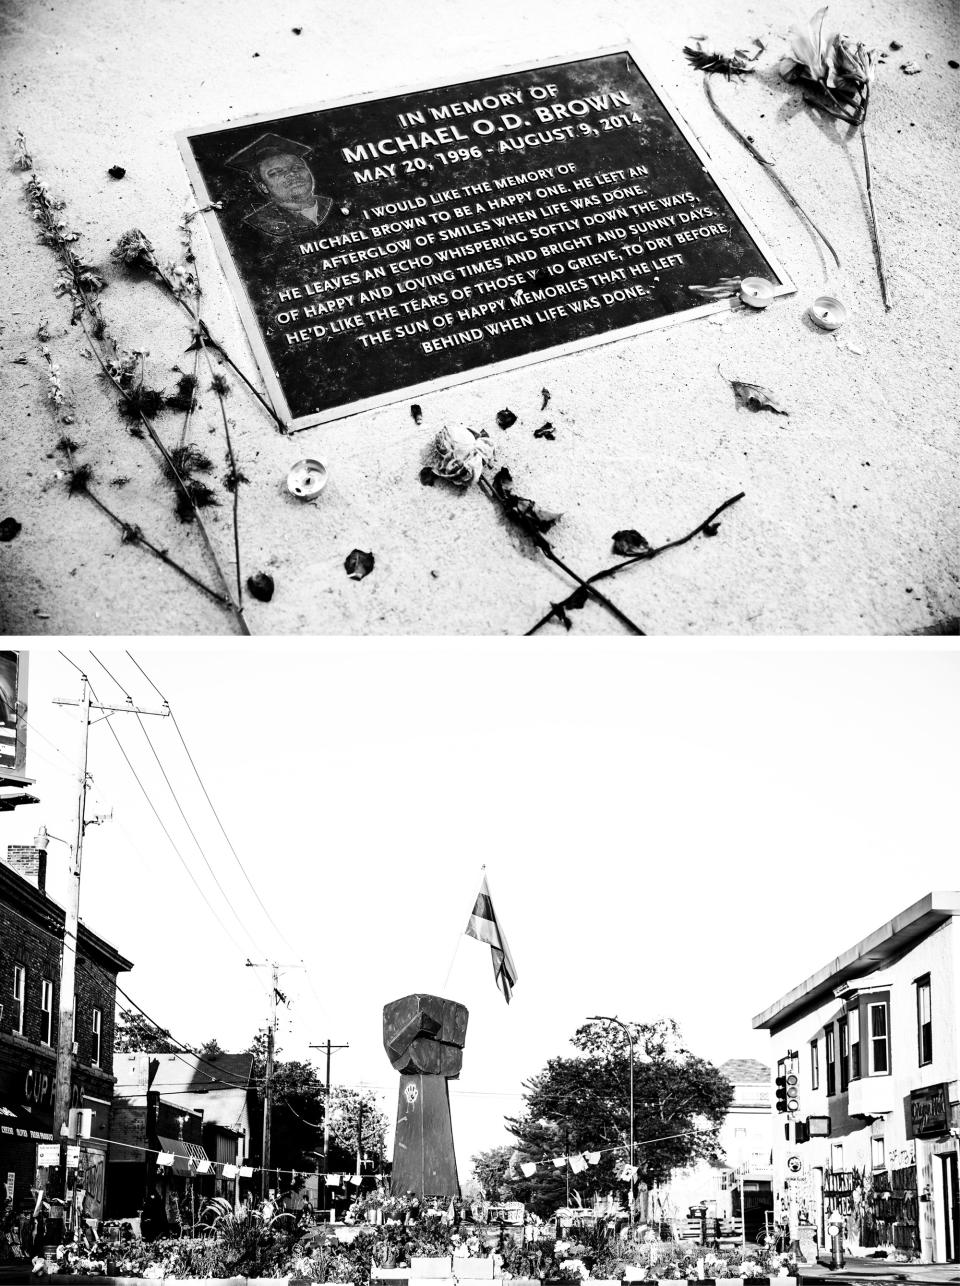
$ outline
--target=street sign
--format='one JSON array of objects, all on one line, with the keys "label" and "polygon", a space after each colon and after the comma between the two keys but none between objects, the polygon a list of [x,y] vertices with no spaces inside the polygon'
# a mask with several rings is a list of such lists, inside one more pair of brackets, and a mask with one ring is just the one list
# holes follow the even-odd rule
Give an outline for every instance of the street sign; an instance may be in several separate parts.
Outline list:
[{"label": "street sign", "polygon": [[81,1150],[79,1146],[68,1146],[66,1149],[66,1164],[68,1169],[71,1168],[78,1169],[80,1165],[80,1152]]},{"label": "street sign", "polygon": [[802,1169],[802,1161],[798,1156],[793,1155],[787,1158],[787,1170],[792,1174],[799,1174]]}]

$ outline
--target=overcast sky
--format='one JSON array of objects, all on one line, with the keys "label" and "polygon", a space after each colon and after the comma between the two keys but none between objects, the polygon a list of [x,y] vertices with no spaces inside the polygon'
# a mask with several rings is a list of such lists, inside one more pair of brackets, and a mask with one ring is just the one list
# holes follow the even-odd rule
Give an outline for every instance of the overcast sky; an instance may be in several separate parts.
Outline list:
[{"label": "overcast sky", "polygon": [[[242,1049],[267,1018],[267,972],[244,967],[248,957],[282,963],[279,1044],[288,1057],[317,1056],[310,1043],[350,1043],[334,1060],[334,1082],[377,1087],[391,1121],[396,1112],[396,1081],[381,1042],[381,1006],[411,991],[437,991],[470,1007],[463,1073],[452,1094],[461,1179],[473,1151],[508,1140],[502,1118],[520,1107],[521,1082],[560,1052],[585,1016],[602,1012],[636,1020],[675,1017],[692,1049],[718,1063],[732,1056],[766,1057],[767,1036],[751,1031],[751,1016],[929,890],[957,888],[956,800],[960,659],[938,646],[643,646],[565,639],[545,646],[425,640],[223,645],[132,642],[131,650],[170,704],[240,859],[281,933],[272,928],[211,816],[170,719],[143,721],[236,917],[200,858],[134,715],[122,714],[91,729],[89,816],[112,811],[112,819],[86,831],[81,917],[135,963],[120,985],[179,1039]],[[68,839],[75,819],[78,712],[53,706],[52,697],[78,697],[81,677],[55,650],[32,649],[27,763],[42,804],[0,815],[0,845],[31,842],[39,824]],[[494,986],[489,948],[462,936],[484,865],[520,977],[509,1007]],[[157,709],[160,700],[114,640],[92,648],[139,704]],[[110,734],[113,726],[189,867],[224,924],[218,925],[153,816]],[[122,693],[78,642],[63,650],[88,673],[100,700],[124,702]],[[51,845],[48,891],[63,900],[66,848]]]}]

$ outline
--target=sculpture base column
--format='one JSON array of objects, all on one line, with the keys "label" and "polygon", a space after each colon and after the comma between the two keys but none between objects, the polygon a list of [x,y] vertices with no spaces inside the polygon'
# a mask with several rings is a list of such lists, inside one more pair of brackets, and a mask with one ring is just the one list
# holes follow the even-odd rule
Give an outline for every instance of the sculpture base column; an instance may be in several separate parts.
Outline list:
[{"label": "sculpture base column", "polygon": [[420,1198],[429,1197],[459,1198],[460,1194],[452,1132],[447,1077],[439,1075],[405,1073],[401,1076],[391,1184],[391,1192],[397,1196],[412,1191]]}]

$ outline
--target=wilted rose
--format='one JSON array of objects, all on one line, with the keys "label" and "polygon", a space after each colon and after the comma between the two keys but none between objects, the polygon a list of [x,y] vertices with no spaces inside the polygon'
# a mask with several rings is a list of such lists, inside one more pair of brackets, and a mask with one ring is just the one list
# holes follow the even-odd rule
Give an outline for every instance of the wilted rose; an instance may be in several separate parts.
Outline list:
[{"label": "wilted rose", "polygon": [[468,429],[451,430],[445,427],[437,434],[434,444],[434,459],[428,467],[435,476],[459,486],[466,487],[478,481],[483,472],[484,467],[492,463],[494,457],[493,446],[485,436],[478,436]]}]

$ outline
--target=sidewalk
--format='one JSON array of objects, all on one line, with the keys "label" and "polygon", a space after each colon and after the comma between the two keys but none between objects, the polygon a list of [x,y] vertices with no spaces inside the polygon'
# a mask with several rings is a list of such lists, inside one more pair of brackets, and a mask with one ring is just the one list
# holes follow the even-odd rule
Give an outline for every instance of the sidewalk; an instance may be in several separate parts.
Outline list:
[{"label": "sidewalk", "polygon": [[847,1283],[865,1281],[890,1281],[924,1283],[960,1283],[960,1264],[952,1263],[942,1264],[903,1263],[890,1259],[856,1258],[847,1255],[844,1268],[834,1270],[829,1267],[829,1259],[825,1257],[815,1265],[803,1265],[799,1272],[799,1280],[812,1282],[831,1281]]}]

